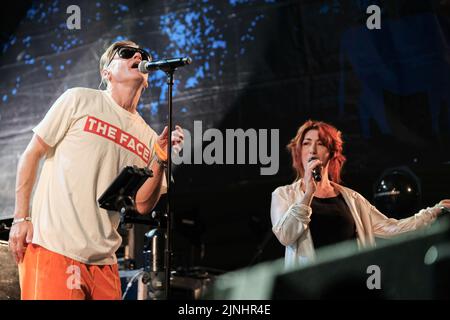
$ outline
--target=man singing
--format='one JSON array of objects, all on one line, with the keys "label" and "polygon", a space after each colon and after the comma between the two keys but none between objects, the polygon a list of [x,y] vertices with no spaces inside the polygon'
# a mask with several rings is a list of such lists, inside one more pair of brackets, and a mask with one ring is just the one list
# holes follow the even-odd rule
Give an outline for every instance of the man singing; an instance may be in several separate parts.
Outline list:
[{"label": "man singing", "polygon": [[[41,122],[33,129],[34,135],[20,159],[17,172],[15,212],[9,240],[10,249],[19,267],[21,299],[121,299],[120,281],[115,253],[121,243],[121,238],[117,230],[120,220],[119,213],[98,208],[97,200],[125,166],[149,167],[153,172],[153,177],[148,179],[136,193],[136,206],[139,213],[146,214],[155,206],[166,187],[164,171],[167,159],[168,127],[158,136],[145,122],[136,110],[141,94],[148,85],[148,75],[138,71],[138,64],[143,60],[150,60],[150,55],[131,41],[120,41],[112,44],[103,54],[100,60],[100,73],[107,90],[80,88],[69,89],[58,98]],[[171,139],[174,152],[180,152],[184,136],[181,128],[177,125]],[[30,200],[40,161],[44,157],[44,161],[30,209]]]}]

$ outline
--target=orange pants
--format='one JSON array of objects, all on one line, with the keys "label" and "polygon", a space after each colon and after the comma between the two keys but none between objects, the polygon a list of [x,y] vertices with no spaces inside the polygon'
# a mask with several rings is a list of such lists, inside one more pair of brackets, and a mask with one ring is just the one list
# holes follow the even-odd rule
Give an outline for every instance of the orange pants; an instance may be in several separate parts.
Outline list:
[{"label": "orange pants", "polygon": [[117,264],[111,265],[87,265],[59,254],[55,253],[35,244],[29,244],[24,255],[24,259],[19,265],[19,276],[21,291],[21,299],[26,300],[121,300],[121,284]]}]

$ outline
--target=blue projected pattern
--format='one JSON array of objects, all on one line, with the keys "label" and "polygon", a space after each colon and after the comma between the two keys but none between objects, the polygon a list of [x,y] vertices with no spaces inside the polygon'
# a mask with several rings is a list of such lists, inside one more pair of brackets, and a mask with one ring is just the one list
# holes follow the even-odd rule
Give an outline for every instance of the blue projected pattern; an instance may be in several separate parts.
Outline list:
[{"label": "blue projected pattern", "polygon": [[[173,93],[175,98],[180,89],[194,89],[202,84],[205,79],[215,80],[223,75],[223,66],[228,59],[234,59],[246,53],[246,48],[255,38],[255,30],[260,22],[264,19],[264,15],[256,10],[253,11],[254,16],[249,22],[248,17],[242,23],[249,25],[241,31],[239,50],[231,52],[224,34],[231,32],[232,23],[224,23],[224,15],[233,11],[233,18],[240,19],[234,12],[241,6],[248,7],[257,4],[269,5],[275,3],[275,0],[256,1],[256,0],[222,2],[220,7],[217,2],[205,0],[201,1],[191,0],[183,5],[182,9],[160,14],[157,22],[159,31],[158,38],[163,37],[165,46],[157,49],[143,48],[150,52],[154,59],[182,56],[190,56],[194,62],[183,75],[175,80]],[[55,64],[55,59],[46,59],[44,55],[53,54],[60,55],[89,44],[88,35],[93,33],[92,28],[97,28],[103,23],[115,22],[107,29],[103,26],[106,32],[98,36],[109,43],[130,38],[136,42],[140,40],[132,30],[144,30],[154,28],[154,16],[147,16],[148,8],[132,6],[130,1],[105,1],[87,2],[79,5],[81,10],[81,30],[67,30],[66,19],[71,15],[65,12],[70,3],[66,1],[55,0],[46,4],[38,1],[33,3],[21,25],[27,24],[52,34],[51,41],[40,46],[47,46],[45,54],[34,52],[33,48],[37,43],[39,35],[24,35],[19,39],[15,34],[2,46],[2,51],[5,56],[12,50],[19,52],[15,60],[41,69],[49,80],[64,78],[68,73],[73,60],[70,54],[63,55],[68,58]],[[138,107],[139,111],[148,111],[153,116],[157,114],[160,106],[165,104],[167,92],[166,75],[162,72],[154,72],[149,77],[152,101],[148,101],[144,96],[142,102]],[[13,103],[11,96],[16,96],[20,89],[20,80],[15,83],[9,82],[7,87],[2,85],[0,89],[1,103]],[[188,107],[183,106],[181,112],[189,112]],[[28,28],[29,32],[35,28]]]},{"label": "blue projected pattern", "polygon": [[[259,7],[270,7],[274,4],[283,5],[281,1],[258,0],[200,1],[190,0],[177,5],[175,1],[170,10],[153,10],[150,4],[136,5],[136,1],[86,1],[80,5],[82,30],[68,30],[66,23],[69,1],[56,0],[49,2],[34,1],[21,24],[25,31],[12,36],[1,48],[3,55],[11,60],[4,65],[25,65],[41,72],[36,77],[40,82],[44,79],[59,81],[67,88],[67,81],[60,80],[90,70],[89,77],[93,78],[97,58],[89,60],[89,66],[78,67],[78,49],[90,47],[98,55],[102,51],[93,45],[99,38],[108,43],[129,38],[143,44],[151,43],[152,48],[145,48],[156,58],[190,55],[194,63],[177,74],[174,89],[174,96],[202,87],[208,81],[222,78],[226,64],[243,56],[256,40],[256,31],[266,17]],[[412,35],[404,27],[407,22],[394,24],[385,19],[384,28],[370,44],[364,26],[356,35],[350,30],[344,30],[340,51],[343,61],[348,60],[363,85],[362,99],[358,105],[362,131],[365,136],[370,136],[369,123],[373,119],[385,135],[391,133],[384,114],[378,110],[380,104],[374,105],[368,97],[374,95],[379,98],[384,89],[401,94],[428,91],[431,103],[430,107],[433,131],[438,132],[438,120],[440,101],[448,97],[441,85],[429,89],[424,85],[413,84],[399,88],[389,84],[396,81],[412,68],[406,63],[407,69],[398,70],[390,76],[389,70],[382,75],[386,85],[376,87],[376,94],[370,84],[365,67],[368,61],[375,59],[374,70],[385,70],[386,59],[376,56],[377,50],[370,49],[372,45],[386,47],[393,45],[386,42],[391,38],[395,39],[397,46],[403,46],[407,42],[400,40],[403,35]],[[154,72],[149,77],[152,99],[144,96],[137,110],[150,116],[156,116],[165,103],[167,94],[166,77],[163,72]],[[317,16],[343,14],[349,7],[366,17],[365,9],[371,4],[379,4],[379,0],[330,0],[311,4]],[[17,68],[18,72],[8,75],[0,85],[0,104],[13,104],[21,94],[26,93],[22,88],[37,80],[22,74],[23,69]],[[421,79],[441,79],[440,83],[447,84],[447,63],[432,63],[434,73],[429,75],[424,70]],[[341,88],[339,100],[341,114],[344,113],[344,93]],[[398,52],[395,59],[404,60],[409,53]],[[433,25],[429,28],[433,39],[438,37],[433,34],[440,28]],[[438,40],[428,47],[440,52]],[[180,105],[181,113],[190,113],[189,106]],[[408,28],[420,28],[424,17]],[[358,61],[355,52],[366,55]],[[362,37],[354,44],[351,37]],[[421,46],[417,36],[412,38]],[[345,69],[341,63],[341,73]],[[79,85],[87,85],[85,80]],[[72,70],[76,64],[78,69]],[[344,87],[343,79],[340,87]],[[427,50],[421,47],[417,50]]]},{"label": "blue projected pattern", "polygon": [[[162,51],[161,56],[178,56],[189,55],[195,62],[189,77],[184,82],[175,81],[173,92],[175,97],[179,84],[187,89],[197,87],[204,78],[208,77],[215,80],[217,76],[222,76],[223,72],[222,68],[227,58],[234,58],[245,53],[245,45],[249,42],[255,39],[252,35],[258,21],[264,18],[264,14],[257,14],[250,23],[250,26],[241,37],[242,46],[240,52],[230,57],[230,53],[224,35],[228,26],[227,24],[223,25],[218,24],[217,20],[222,19],[224,12],[219,8],[205,0],[201,2],[192,0],[188,2],[189,12],[172,12],[160,16],[160,30],[169,40],[169,45]],[[152,87],[160,88],[160,93],[158,101],[151,103],[151,111],[152,115],[156,113],[159,105],[165,101],[167,93],[167,88],[165,84],[166,77],[164,73],[158,72],[152,74],[149,79],[151,83]],[[230,1],[229,4],[233,7],[242,3],[253,3],[257,1]],[[218,66],[215,73],[211,72],[210,64],[214,64],[218,59]],[[185,106],[181,110],[184,114],[188,111]],[[155,60],[159,58],[157,54],[153,53]],[[264,1],[270,3],[275,1]]]}]

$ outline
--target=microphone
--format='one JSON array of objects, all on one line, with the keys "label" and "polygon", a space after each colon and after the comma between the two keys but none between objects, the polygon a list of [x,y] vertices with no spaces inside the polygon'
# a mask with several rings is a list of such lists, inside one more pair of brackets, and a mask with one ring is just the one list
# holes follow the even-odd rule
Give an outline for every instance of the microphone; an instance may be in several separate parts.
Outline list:
[{"label": "microphone", "polygon": [[166,59],[155,61],[149,61],[145,60],[140,62],[138,68],[141,73],[148,73],[152,71],[161,70],[167,72],[186,65],[191,64],[192,60],[190,57],[183,57],[181,58],[174,58]]},{"label": "microphone", "polygon": [[[314,180],[318,182],[321,181],[322,177],[321,174],[321,166],[315,166],[317,167],[313,168],[312,173]],[[319,158],[315,157],[311,157],[308,162],[310,162]]]}]

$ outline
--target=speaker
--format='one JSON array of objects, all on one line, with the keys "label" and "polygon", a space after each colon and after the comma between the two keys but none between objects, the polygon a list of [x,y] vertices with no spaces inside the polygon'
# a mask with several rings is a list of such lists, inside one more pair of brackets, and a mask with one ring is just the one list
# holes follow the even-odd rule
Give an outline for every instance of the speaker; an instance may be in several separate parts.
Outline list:
[{"label": "speaker", "polygon": [[405,234],[383,242],[375,248],[358,249],[354,242],[346,242],[318,249],[315,262],[289,269],[284,268],[284,261],[279,260],[226,274],[218,278],[206,298],[217,299],[373,299],[433,299],[448,298],[450,290],[448,271],[450,263],[449,221],[447,217],[429,227]]}]

